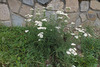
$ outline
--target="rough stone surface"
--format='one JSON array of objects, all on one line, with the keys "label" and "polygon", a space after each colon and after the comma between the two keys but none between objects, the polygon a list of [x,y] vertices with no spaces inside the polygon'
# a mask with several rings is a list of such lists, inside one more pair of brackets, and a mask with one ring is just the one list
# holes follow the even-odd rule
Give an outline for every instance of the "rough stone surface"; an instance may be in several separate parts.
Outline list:
[{"label": "rough stone surface", "polygon": [[52,0],[36,0],[41,4],[45,4],[51,1]]},{"label": "rough stone surface", "polygon": [[23,4],[24,3],[28,5],[33,6],[34,4],[34,0],[23,0]]},{"label": "rough stone surface", "polygon": [[80,18],[78,18],[75,23],[75,27],[79,27],[77,26],[81,25],[81,23],[82,23]]},{"label": "rough stone surface", "polygon": [[68,15],[70,19],[69,18],[68,22],[75,22],[78,17],[78,13],[68,13]]},{"label": "rough stone surface", "polygon": [[97,17],[95,12],[90,10],[90,12],[89,10],[87,16],[89,20],[94,21],[95,21]]},{"label": "rough stone surface", "polygon": [[8,2],[5,0],[0,0],[0,2],[4,3]]},{"label": "rough stone surface", "polygon": [[25,26],[26,24],[25,20],[23,20],[25,19],[20,16],[15,14],[12,14],[12,22],[13,26]]},{"label": "rough stone surface", "polygon": [[95,10],[100,10],[100,2],[96,1],[91,1],[90,7]]},{"label": "rough stone surface", "polygon": [[21,2],[18,0],[8,0],[9,6],[12,11],[18,13],[21,5]]},{"label": "rough stone surface", "polygon": [[11,21],[2,21],[1,24],[5,26],[10,27],[11,25]]},{"label": "rough stone surface", "polygon": [[100,19],[100,12],[97,14],[99,19]]},{"label": "rough stone surface", "polygon": [[10,20],[10,13],[7,5],[3,4],[0,4],[0,20]]},{"label": "rough stone surface", "polygon": [[80,11],[87,11],[89,8],[89,1],[82,1],[80,5]]},{"label": "rough stone surface", "polygon": [[80,17],[82,21],[83,22],[87,20],[87,18],[85,14],[83,12],[82,14],[81,12]]},{"label": "rough stone surface", "polygon": [[36,16],[38,14],[43,14],[45,10],[45,7],[41,6],[40,4],[36,3],[35,6],[34,12],[34,16]]},{"label": "rough stone surface", "polygon": [[100,19],[99,21],[98,17],[94,23],[95,26],[100,28]]},{"label": "rough stone surface", "polygon": [[57,15],[55,11],[46,11],[45,14],[48,19],[52,16],[52,18],[56,20],[57,19]]},{"label": "rough stone surface", "polygon": [[48,5],[46,8],[46,9],[51,10],[62,10],[64,5],[64,3],[59,0],[52,0]]},{"label": "rough stone surface", "polygon": [[66,0],[66,7],[70,7],[72,9],[69,10],[65,8],[65,11],[68,12],[77,12],[79,8],[79,5],[78,0]]},{"label": "rough stone surface", "polygon": [[25,15],[30,14],[32,13],[31,9],[30,11],[31,7],[24,5],[22,5],[20,11],[20,13],[19,14],[25,17]]}]

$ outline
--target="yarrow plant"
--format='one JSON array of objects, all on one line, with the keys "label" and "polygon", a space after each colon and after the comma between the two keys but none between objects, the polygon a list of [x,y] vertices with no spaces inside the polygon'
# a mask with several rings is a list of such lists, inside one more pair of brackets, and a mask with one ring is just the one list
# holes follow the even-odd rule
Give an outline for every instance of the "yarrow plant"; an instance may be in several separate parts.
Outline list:
[{"label": "yarrow plant", "polygon": [[[47,10],[43,10],[43,12],[36,11],[35,16],[36,14],[36,17],[32,17],[34,16],[29,14],[25,15],[28,18],[26,19],[25,20],[28,26],[24,27],[18,27],[12,28],[0,27],[0,63],[2,66],[15,67],[97,67],[97,61],[99,61],[100,53],[100,39],[95,38],[91,33],[87,31],[88,29],[89,28],[84,28],[83,25],[75,26],[76,24],[75,22],[71,22],[69,23],[68,19],[70,19],[70,18],[67,13],[65,13],[62,11],[57,11],[48,17],[45,12]],[[66,9],[72,9],[68,7],[67,7]],[[34,11],[34,9],[29,9],[32,11]],[[49,8],[52,8],[52,4],[51,7]],[[56,14],[56,19],[55,17]]]}]

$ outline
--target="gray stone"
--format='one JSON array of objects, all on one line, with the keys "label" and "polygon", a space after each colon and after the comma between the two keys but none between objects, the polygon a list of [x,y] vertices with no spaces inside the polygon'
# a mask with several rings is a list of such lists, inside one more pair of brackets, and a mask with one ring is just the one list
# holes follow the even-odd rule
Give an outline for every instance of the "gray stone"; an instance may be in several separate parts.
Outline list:
[{"label": "gray stone", "polygon": [[80,5],[80,11],[88,11],[89,7],[89,1],[82,1]]},{"label": "gray stone", "polygon": [[12,22],[13,26],[25,26],[26,24],[26,23],[23,17],[20,16],[16,14],[12,14]]},{"label": "gray stone", "polygon": [[75,23],[75,27],[79,27],[77,26],[81,25],[81,23],[82,23],[80,18],[78,18]]},{"label": "gray stone", "polygon": [[100,12],[97,14],[99,19],[100,19]]},{"label": "gray stone", "polygon": [[8,2],[5,0],[0,0],[0,2],[4,3]]},{"label": "gray stone", "polygon": [[8,0],[8,2],[10,9],[14,12],[18,13],[21,6],[21,2],[18,0]]},{"label": "gray stone", "polygon": [[44,4],[45,4],[51,1],[52,0],[37,0],[39,3]]},{"label": "gray stone", "polygon": [[100,2],[96,1],[91,1],[90,7],[95,10],[100,10]]},{"label": "gray stone", "polygon": [[[77,12],[79,9],[79,1],[77,0],[66,0],[66,6],[65,11],[68,12]],[[70,7],[71,9],[70,10],[66,7]]]},{"label": "gray stone", "polygon": [[10,27],[11,25],[11,21],[1,21],[1,24],[5,26]]},{"label": "gray stone", "polygon": [[79,16],[79,14],[77,13],[68,13],[68,15],[70,19],[68,19],[69,24],[71,22],[75,22],[76,20]]},{"label": "gray stone", "polygon": [[36,3],[35,6],[34,13],[34,17],[40,14],[40,15],[44,15],[43,14],[45,10],[46,12],[45,7],[41,6],[40,4]]},{"label": "gray stone", "polygon": [[33,6],[34,4],[34,0],[23,0],[23,4],[24,3],[28,5]]},{"label": "gray stone", "polygon": [[86,21],[87,19],[85,14],[83,13],[80,14],[80,15],[82,22]]},{"label": "gray stone", "polygon": [[98,17],[94,23],[95,26],[100,28],[100,19],[99,21]]},{"label": "gray stone", "polygon": [[50,19],[51,18],[56,20],[57,19],[57,15],[55,11],[46,11],[45,14],[48,19]]},{"label": "gray stone", "polygon": [[25,15],[33,13],[32,12],[30,9],[32,8],[28,6],[23,4],[21,7],[19,14],[25,17]]},{"label": "gray stone", "polygon": [[10,13],[7,5],[5,4],[0,4],[0,20],[10,20]]},{"label": "gray stone", "polygon": [[46,8],[46,9],[51,10],[63,10],[64,3],[59,0],[52,0],[48,5]]},{"label": "gray stone", "polygon": [[89,10],[87,16],[89,20],[94,21],[95,21],[97,17],[95,12],[90,10],[90,12]]}]

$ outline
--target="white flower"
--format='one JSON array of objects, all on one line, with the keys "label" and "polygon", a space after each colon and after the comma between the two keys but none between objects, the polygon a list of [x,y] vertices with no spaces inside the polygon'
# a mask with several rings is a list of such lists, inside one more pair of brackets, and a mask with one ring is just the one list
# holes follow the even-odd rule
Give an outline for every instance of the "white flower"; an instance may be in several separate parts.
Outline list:
[{"label": "white flower", "polygon": [[72,67],[77,67],[74,65],[72,65]]},{"label": "white flower", "polygon": [[81,29],[77,30],[82,33],[86,33],[82,30]]},{"label": "white flower", "polygon": [[42,15],[40,13],[36,13],[36,15]]},{"label": "white flower", "polygon": [[43,32],[41,32],[37,35],[41,38],[43,38]]},{"label": "white flower", "polygon": [[73,36],[77,39],[80,37],[77,36]]},{"label": "white flower", "polygon": [[35,21],[35,25],[40,26],[42,26],[42,22],[40,21]]},{"label": "white flower", "polygon": [[89,35],[86,33],[84,33],[84,36],[87,37]]},{"label": "white flower", "polygon": [[63,14],[65,13],[61,11],[57,11],[56,14]]},{"label": "white flower", "polygon": [[63,17],[58,17],[58,19],[63,19]]},{"label": "white flower", "polygon": [[66,51],[67,54],[72,54],[68,51]]},{"label": "white flower", "polygon": [[41,39],[38,39],[38,41],[41,41]]},{"label": "white flower", "polygon": [[73,46],[77,45],[75,43],[71,43],[72,47]]},{"label": "white flower", "polygon": [[76,24],[73,22],[71,22],[71,24]]},{"label": "white flower", "polygon": [[79,27],[82,27],[82,25],[79,25]]},{"label": "white flower", "polygon": [[64,20],[64,22],[69,22],[66,20]]},{"label": "white flower", "polygon": [[92,35],[88,33],[88,36],[91,37],[92,37]]},{"label": "white flower", "polygon": [[74,48],[72,48],[76,51],[78,49]]},{"label": "white flower", "polygon": [[59,29],[62,28],[58,26],[54,28]]},{"label": "white flower", "polygon": [[32,7],[30,10],[34,10]]},{"label": "white flower", "polygon": [[25,33],[29,32],[29,30],[25,30]]},{"label": "white flower", "polygon": [[32,20],[30,19],[25,20],[29,22]]},{"label": "white flower", "polygon": [[29,17],[33,17],[33,15],[29,15]]},{"label": "white flower", "polygon": [[46,27],[39,27],[37,28],[38,30],[42,29],[46,30]]},{"label": "white flower", "polygon": [[41,20],[47,22],[47,19],[43,19]]},{"label": "white flower", "polygon": [[72,48],[74,49],[70,48],[68,52],[65,53],[69,53],[69,52],[74,55],[77,55],[76,48]]},{"label": "white flower", "polygon": [[71,33],[72,36],[76,34],[72,33]]}]

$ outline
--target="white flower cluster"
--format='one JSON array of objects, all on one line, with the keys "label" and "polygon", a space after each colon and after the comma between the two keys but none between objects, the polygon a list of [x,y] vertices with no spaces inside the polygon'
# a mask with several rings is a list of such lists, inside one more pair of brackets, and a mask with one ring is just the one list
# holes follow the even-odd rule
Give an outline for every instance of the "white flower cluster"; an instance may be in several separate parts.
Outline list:
[{"label": "white flower cluster", "polygon": [[77,67],[74,65],[72,65],[72,67]]},{"label": "white flower cluster", "polygon": [[25,30],[25,33],[29,32],[29,30]]},{"label": "white flower cluster", "polygon": [[[80,26],[79,24],[79,27],[75,28],[76,32],[81,33],[82,33],[84,37],[88,37],[86,36],[92,37],[91,34],[87,33],[86,34],[86,29],[83,29],[81,24]],[[78,33],[77,35],[74,33],[69,33],[77,39],[79,38]],[[73,21],[72,24],[74,24]],[[80,37],[81,37],[81,36],[80,35]]]},{"label": "white flower cluster", "polygon": [[39,27],[37,28],[38,30],[42,29],[46,30],[46,27]]},{"label": "white flower cluster", "polygon": [[40,26],[42,26],[42,22],[40,21],[35,21],[35,25]]},{"label": "white flower cluster", "polygon": [[69,55],[73,54],[71,55],[77,55],[77,51],[76,53],[77,49],[75,48],[71,48],[67,51],[65,52]]},{"label": "white flower cluster", "polygon": [[41,38],[43,38],[43,32],[41,32],[37,35]]},{"label": "white flower cluster", "polygon": [[47,19],[42,19],[43,22],[47,22]]},{"label": "white flower cluster", "polygon": [[[63,12],[64,11],[57,11],[56,14],[64,15],[65,16],[69,19],[68,14]],[[61,17],[60,18],[61,20]]]},{"label": "white flower cluster", "polygon": [[59,29],[62,27],[57,26],[54,28]]}]

